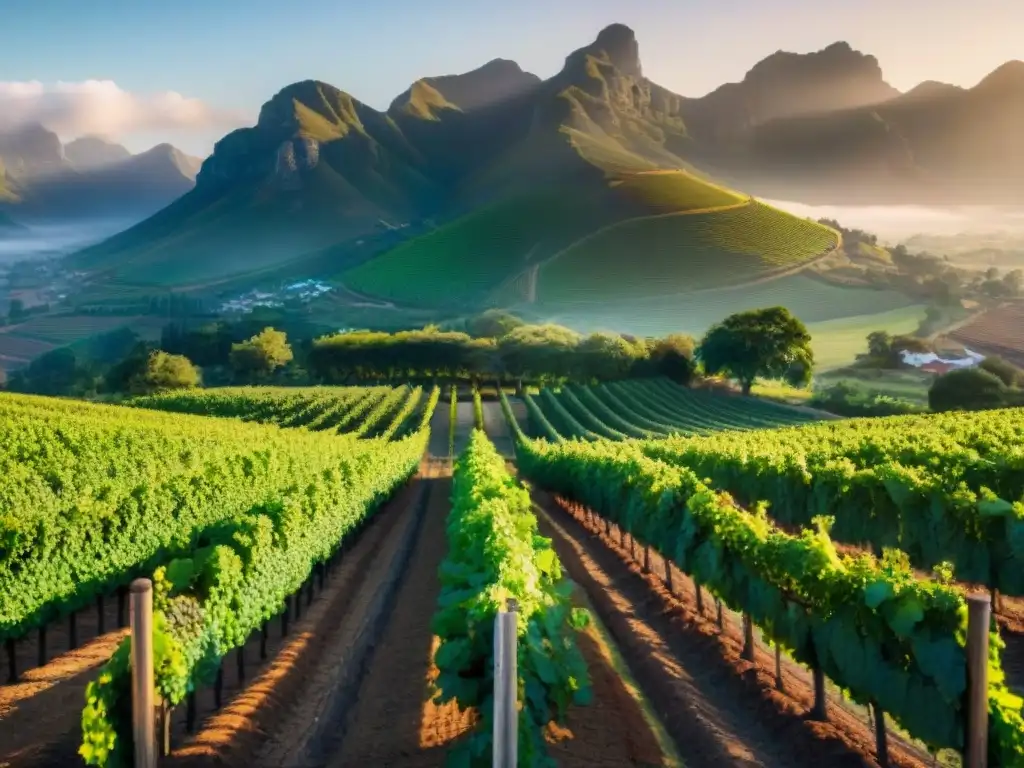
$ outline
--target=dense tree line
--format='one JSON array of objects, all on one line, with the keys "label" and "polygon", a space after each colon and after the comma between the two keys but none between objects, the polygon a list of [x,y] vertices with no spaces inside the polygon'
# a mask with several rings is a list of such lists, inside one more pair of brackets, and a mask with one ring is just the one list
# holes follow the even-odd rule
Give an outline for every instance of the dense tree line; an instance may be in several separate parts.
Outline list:
[{"label": "dense tree line", "polygon": [[580,334],[558,325],[531,325],[510,323],[508,328],[493,324],[488,328],[503,333],[499,336],[475,336],[463,331],[445,331],[434,327],[391,333],[376,331],[355,331],[323,337],[313,342],[307,362],[311,378],[328,384],[383,380],[440,379],[494,380],[548,384],[570,381],[598,381],[646,375],[665,375],[687,384],[694,373],[693,340],[681,334],[653,340],[610,333]]}]

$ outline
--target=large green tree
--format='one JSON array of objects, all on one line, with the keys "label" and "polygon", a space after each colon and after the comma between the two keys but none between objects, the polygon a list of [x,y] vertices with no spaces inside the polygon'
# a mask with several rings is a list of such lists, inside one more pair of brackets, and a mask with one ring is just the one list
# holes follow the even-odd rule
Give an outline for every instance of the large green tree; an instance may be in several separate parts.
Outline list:
[{"label": "large green tree", "polygon": [[286,334],[271,327],[267,328],[246,341],[232,345],[230,356],[231,366],[240,377],[259,377],[271,374],[277,369],[292,361],[293,353]]},{"label": "large green tree", "polygon": [[997,374],[978,368],[968,368],[951,371],[936,378],[928,391],[929,407],[934,411],[967,410],[979,410],[1001,407],[1007,405],[1010,398],[1010,391]]},{"label": "large green tree", "polygon": [[187,389],[197,387],[201,382],[200,370],[185,356],[170,354],[161,350],[150,352],[145,367],[132,377],[129,388],[132,393],[147,394],[178,389]]},{"label": "large green tree", "polygon": [[782,306],[735,313],[711,328],[703,338],[697,350],[697,355],[708,375],[722,374],[739,382],[744,393],[748,395],[756,378],[783,379],[794,385],[801,386],[809,383],[813,368],[813,353],[810,345],[811,337],[803,323]]}]

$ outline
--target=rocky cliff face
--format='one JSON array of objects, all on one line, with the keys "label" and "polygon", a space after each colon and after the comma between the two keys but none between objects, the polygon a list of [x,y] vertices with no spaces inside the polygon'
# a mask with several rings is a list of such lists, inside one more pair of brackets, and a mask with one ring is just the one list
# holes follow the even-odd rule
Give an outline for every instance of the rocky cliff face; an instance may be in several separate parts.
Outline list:
[{"label": "rocky cliff face", "polygon": [[131,153],[124,147],[118,144],[99,137],[88,136],[75,139],[64,146],[64,154],[66,158],[75,168],[82,169],[96,168],[122,161],[130,157]]},{"label": "rocky cliff face", "polygon": [[719,142],[741,139],[756,127],[774,119],[821,113],[883,103],[899,96],[899,92],[885,81],[877,59],[854,50],[846,42],[838,42],[820,51],[806,54],[799,54],[780,51],[757,63],[739,83],[726,84],[702,98],[686,100],[684,113],[694,135],[701,140]]},{"label": "rocky cliff face", "polygon": [[58,136],[39,124],[28,124],[6,133],[0,134],[0,159],[6,168],[8,174],[13,177],[29,177],[58,172],[70,166],[65,158],[63,147]]}]

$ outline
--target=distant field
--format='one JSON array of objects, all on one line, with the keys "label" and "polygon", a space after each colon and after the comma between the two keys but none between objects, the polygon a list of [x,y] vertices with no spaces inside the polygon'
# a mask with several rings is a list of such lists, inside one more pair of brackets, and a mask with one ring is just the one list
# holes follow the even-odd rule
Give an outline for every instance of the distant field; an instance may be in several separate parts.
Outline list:
[{"label": "distant field", "polygon": [[833,370],[815,379],[815,389],[825,388],[841,382],[854,385],[860,388],[924,405],[928,404],[928,390],[935,377],[928,373],[910,370],[854,369]]},{"label": "distant field", "polygon": [[914,332],[925,318],[925,305],[912,305],[884,312],[847,317],[807,325],[812,338],[816,370],[823,371],[849,364],[860,354],[867,352],[867,335],[876,330],[885,330],[892,334],[909,334]]},{"label": "distant field", "polygon": [[950,338],[980,353],[996,355],[1004,358],[1018,365],[1024,365],[1024,302],[1018,302],[982,313],[977,319],[953,332]]},{"label": "distant field", "polygon": [[546,307],[542,305],[522,305],[515,310],[536,320],[546,320],[567,325],[581,331],[612,330],[639,335],[662,335],[675,332],[701,334],[709,327],[733,312],[776,305],[785,306],[807,324],[844,318],[882,313],[907,307],[907,297],[899,292],[837,286],[799,274],[744,287],[729,288],[692,295],[663,296],[636,300]]},{"label": "distant field", "polygon": [[670,215],[633,219],[615,224],[566,250],[541,268],[537,286],[538,303],[586,302],[633,297],[649,297],[717,287],[757,278],[773,271],[793,267],[820,255],[836,244],[836,234],[820,225],[794,217],[757,202],[716,212]]},{"label": "distant field", "polygon": [[[341,280],[348,286],[366,294],[414,306],[449,306],[483,299],[489,292],[564,248],[617,221],[667,213],[742,205],[746,198],[682,172],[629,174],[611,179],[607,189],[562,188],[494,204],[408,242],[343,274]],[[633,254],[636,248],[618,251],[618,256]],[[677,285],[675,291],[685,290],[687,286]],[[653,262],[650,269],[661,269]]]},{"label": "distant field", "polygon": [[118,316],[66,315],[33,318],[11,330],[12,335],[45,341],[57,345],[69,344],[90,336],[114,330],[122,327],[135,325],[143,318]]},{"label": "distant field", "polygon": [[36,339],[22,337],[9,333],[0,333],[0,368],[8,370],[19,367],[36,357],[54,349],[57,345]]}]

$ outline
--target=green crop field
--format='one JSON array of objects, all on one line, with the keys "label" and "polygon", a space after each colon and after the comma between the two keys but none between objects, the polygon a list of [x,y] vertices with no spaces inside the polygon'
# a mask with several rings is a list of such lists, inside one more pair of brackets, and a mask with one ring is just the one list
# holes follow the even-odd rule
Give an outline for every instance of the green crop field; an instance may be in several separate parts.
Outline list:
[{"label": "green crop field", "polygon": [[703,180],[683,171],[655,171],[653,172],[627,174],[611,182],[612,188],[640,201],[654,213],[666,213],[727,207],[744,203],[749,199],[745,196]]},{"label": "green crop field", "polygon": [[635,219],[612,225],[596,235],[574,245],[540,268],[536,301],[547,304],[603,301],[607,299],[640,298],[718,287],[757,278],[776,270],[797,266],[824,253],[837,242],[835,233],[820,225],[790,216],[766,205],[754,202],[748,205],[716,212],[670,215]]},{"label": "green crop field", "polygon": [[538,252],[569,243],[596,227],[601,218],[592,200],[575,197],[571,189],[561,194],[546,194],[508,200],[477,211],[400,246],[344,274],[341,278],[348,287],[370,295],[416,306],[454,305],[480,298],[507,277],[526,268]]},{"label": "green crop field", "polygon": [[453,306],[480,300],[503,283],[563,249],[586,238],[611,223],[635,217],[644,222],[649,215],[743,205],[743,197],[682,171],[622,175],[610,180],[608,188],[566,187],[502,201],[467,215],[428,234],[408,242],[343,274],[341,280],[350,288],[374,296],[413,306]]},{"label": "green crop field", "polygon": [[672,435],[703,435],[725,430],[747,430],[796,425],[813,421],[816,417],[804,412],[763,400],[696,391],[678,386],[664,379],[621,381],[592,386],[566,386],[559,389],[543,389],[536,395],[524,394],[528,417],[528,429],[531,434],[557,441],[574,438],[589,440],[622,440],[638,438],[660,438]]}]

